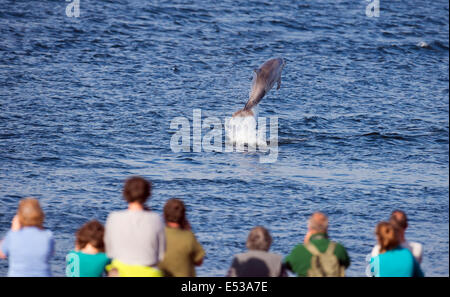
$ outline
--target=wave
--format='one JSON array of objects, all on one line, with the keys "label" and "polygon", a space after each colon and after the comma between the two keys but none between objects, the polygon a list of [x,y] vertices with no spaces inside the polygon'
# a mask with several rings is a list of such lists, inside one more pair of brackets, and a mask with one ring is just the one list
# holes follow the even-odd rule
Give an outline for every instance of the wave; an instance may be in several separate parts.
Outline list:
[{"label": "wave", "polygon": [[406,140],[404,141],[410,140],[409,137],[400,135],[395,133],[389,134],[382,134],[378,132],[369,132],[371,133],[366,133],[359,136],[364,137],[368,137],[384,139],[389,139],[402,140]]}]

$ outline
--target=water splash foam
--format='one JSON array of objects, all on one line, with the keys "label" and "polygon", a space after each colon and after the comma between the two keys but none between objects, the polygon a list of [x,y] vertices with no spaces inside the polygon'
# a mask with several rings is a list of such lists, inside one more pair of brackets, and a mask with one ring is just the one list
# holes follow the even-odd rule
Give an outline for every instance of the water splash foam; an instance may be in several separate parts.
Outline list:
[{"label": "water splash foam", "polygon": [[257,147],[255,146],[266,148],[267,146],[266,135],[266,131],[265,127],[257,127],[256,117],[252,116],[248,116],[246,117],[235,117],[229,118],[226,122],[225,127],[226,137],[229,142],[238,146],[242,146]]}]

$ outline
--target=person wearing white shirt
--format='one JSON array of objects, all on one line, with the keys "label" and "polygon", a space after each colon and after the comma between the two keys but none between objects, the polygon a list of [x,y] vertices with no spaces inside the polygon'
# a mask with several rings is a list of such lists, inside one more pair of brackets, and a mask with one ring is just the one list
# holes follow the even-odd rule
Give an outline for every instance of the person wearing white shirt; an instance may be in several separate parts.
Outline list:
[{"label": "person wearing white shirt", "polygon": [[[397,227],[400,238],[401,246],[410,250],[412,254],[416,260],[419,264],[422,262],[423,254],[423,248],[422,244],[415,242],[410,242],[406,240],[405,235],[406,230],[408,226],[408,222],[407,218],[406,213],[400,210],[396,210],[392,212],[390,219],[390,223]],[[380,248],[379,244],[376,244],[372,250],[371,255],[372,258],[377,256],[379,254]]]}]

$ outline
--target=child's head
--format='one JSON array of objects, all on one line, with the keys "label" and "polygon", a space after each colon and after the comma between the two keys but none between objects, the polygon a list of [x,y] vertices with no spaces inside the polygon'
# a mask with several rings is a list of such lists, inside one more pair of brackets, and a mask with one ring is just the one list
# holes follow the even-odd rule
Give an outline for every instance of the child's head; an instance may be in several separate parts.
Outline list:
[{"label": "child's head", "polygon": [[177,223],[182,227],[183,227],[186,221],[185,212],[185,208],[184,204],[181,200],[174,198],[172,198],[167,201],[164,207],[164,218],[166,222]]},{"label": "child's head", "polygon": [[96,220],[92,220],[83,225],[76,233],[76,245],[80,250],[84,248],[89,244],[100,252],[104,252],[104,243],[103,239],[104,235],[104,228],[102,224]]},{"label": "child's head", "polygon": [[25,198],[20,201],[17,214],[19,219],[20,227],[37,227],[42,228],[45,216],[41,208],[37,199],[31,198]]}]

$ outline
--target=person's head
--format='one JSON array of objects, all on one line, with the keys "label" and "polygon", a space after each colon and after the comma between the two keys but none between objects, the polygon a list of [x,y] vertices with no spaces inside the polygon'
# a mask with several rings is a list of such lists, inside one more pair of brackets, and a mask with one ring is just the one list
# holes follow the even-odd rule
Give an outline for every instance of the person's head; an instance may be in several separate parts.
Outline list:
[{"label": "person's head", "polygon": [[102,224],[96,220],[92,220],[84,224],[76,233],[76,245],[79,249],[83,249],[89,244],[94,248],[101,252],[105,251],[104,250],[104,243],[103,239],[104,235],[104,228]]},{"label": "person's head", "polygon": [[327,233],[328,227],[328,219],[326,215],[324,213],[320,212],[316,212],[311,215],[311,216],[308,221],[308,230],[311,234],[320,233]]},{"label": "person's head", "polygon": [[164,216],[166,223],[175,223],[179,224],[179,226],[183,228],[186,221],[186,216],[185,212],[186,212],[185,206],[183,202],[179,199],[173,198],[167,201],[165,205],[163,210]]},{"label": "person's head", "polygon": [[143,205],[151,194],[151,189],[152,187],[150,182],[141,177],[137,176],[134,176],[126,180],[123,191],[123,195],[125,199],[128,203],[138,203]]},{"label": "person's head", "polygon": [[17,213],[19,221],[21,227],[36,227],[43,228],[43,224],[45,216],[43,212],[37,199],[31,198],[25,198],[20,201]]},{"label": "person's head", "polygon": [[272,238],[268,230],[265,228],[261,226],[255,226],[250,232],[247,239],[246,245],[249,250],[255,250],[268,251],[270,248],[272,242]]},{"label": "person's head", "polygon": [[408,225],[408,221],[406,213],[400,210],[396,210],[391,213],[390,222],[392,224],[398,228],[398,229],[403,230],[403,231],[407,229]]},{"label": "person's head", "polygon": [[397,247],[400,243],[398,232],[394,225],[388,222],[381,222],[377,225],[376,230],[376,234],[378,242],[380,246],[380,253],[384,253],[385,252],[393,249]]}]

